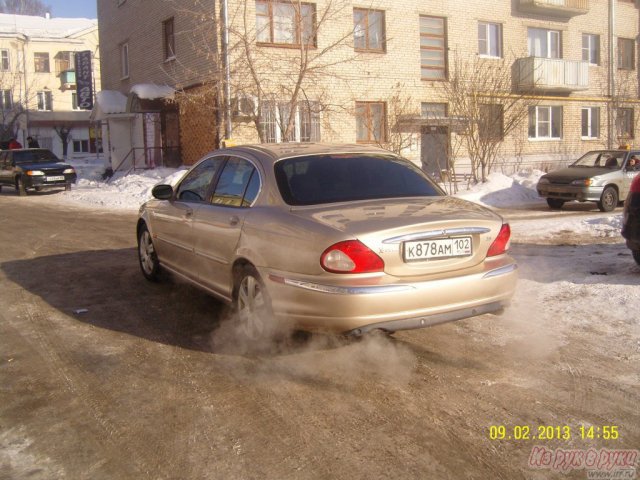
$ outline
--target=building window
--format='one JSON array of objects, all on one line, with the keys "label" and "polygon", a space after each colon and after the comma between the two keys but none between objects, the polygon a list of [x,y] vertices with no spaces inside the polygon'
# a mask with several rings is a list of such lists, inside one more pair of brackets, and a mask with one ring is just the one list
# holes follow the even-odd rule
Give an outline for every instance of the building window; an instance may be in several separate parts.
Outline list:
[{"label": "building window", "polygon": [[561,36],[560,31],[535,28],[528,28],[528,52],[529,56],[548,58],[562,58],[561,45]]},{"label": "building window", "polygon": [[447,72],[446,51],[447,47],[446,40],[446,19],[440,17],[420,16],[420,34],[421,56],[421,78],[428,80],[445,80],[447,76]]},{"label": "building window", "polygon": [[293,128],[286,138],[285,133],[290,117],[291,108],[289,102],[266,101],[262,103],[261,120],[261,127],[264,134],[264,138],[266,143],[297,142],[316,142],[320,141],[320,111],[318,102],[303,101],[298,102],[294,110]]},{"label": "building window", "polygon": [[52,91],[37,91],[37,109],[43,111],[52,111]]},{"label": "building window", "polygon": [[12,97],[12,91],[8,89],[2,89],[4,90],[0,90],[0,109],[3,110],[11,110],[13,106]]},{"label": "building window", "polygon": [[478,129],[479,127],[479,138],[486,140],[503,140],[504,136],[503,113],[503,105],[497,104],[481,104],[479,110]]},{"label": "building window", "polygon": [[386,106],[384,102],[356,102],[356,140],[360,143],[377,143],[386,141]]},{"label": "building window", "polygon": [[635,67],[635,63],[634,59],[635,55],[634,40],[622,38],[618,38],[618,69],[629,70],[633,70]]},{"label": "building window", "polygon": [[529,131],[528,135],[530,139],[560,139],[562,136],[562,106],[537,106],[535,107],[529,107]]},{"label": "building window", "polygon": [[438,119],[444,119],[447,115],[447,107],[448,107],[446,103],[437,103],[421,102],[421,116],[425,118]]},{"label": "building window", "polygon": [[383,11],[363,9],[357,8],[353,10],[354,26],[354,49],[364,51],[385,52],[385,42],[384,38],[385,34],[385,16]]},{"label": "building window", "polygon": [[581,109],[581,135],[583,139],[594,139],[599,138],[600,132],[600,107],[585,107]]},{"label": "building window", "polygon": [[121,71],[121,78],[124,79],[129,77],[129,50],[128,43],[123,43],[125,44],[121,44],[120,49]]},{"label": "building window", "polygon": [[634,112],[633,108],[618,108],[616,111],[616,132],[619,139],[634,139]]},{"label": "building window", "polygon": [[56,75],[60,75],[64,71],[72,70],[75,68],[74,61],[74,52],[66,51],[60,51],[55,57],[55,61]]},{"label": "building window", "polygon": [[175,19],[171,18],[163,22],[163,39],[164,59],[167,60],[175,58],[175,47],[174,24],[174,20]]},{"label": "building window", "polygon": [[498,58],[502,57],[502,25],[496,23],[478,22],[478,51],[479,55],[494,58]]},{"label": "building window", "polygon": [[78,104],[78,97],[76,92],[72,92],[72,109],[75,110],[81,110],[81,109]]},{"label": "building window", "polygon": [[73,152],[76,153],[90,153],[89,144],[89,140],[73,140]]},{"label": "building window", "polygon": [[0,52],[0,71],[9,71],[10,69],[10,59],[9,50],[7,49],[1,49]]},{"label": "building window", "polygon": [[257,42],[265,44],[282,45],[298,45],[302,42],[306,45],[315,46],[316,39],[315,34],[315,5],[306,3],[256,0],[256,20]]},{"label": "building window", "polygon": [[34,52],[34,60],[35,72],[40,73],[50,73],[49,52]]},{"label": "building window", "polygon": [[595,65],[600,65],[600,39],[599,35],[589,34],[582,34],[582,60],[586,61],[590,64]]}]

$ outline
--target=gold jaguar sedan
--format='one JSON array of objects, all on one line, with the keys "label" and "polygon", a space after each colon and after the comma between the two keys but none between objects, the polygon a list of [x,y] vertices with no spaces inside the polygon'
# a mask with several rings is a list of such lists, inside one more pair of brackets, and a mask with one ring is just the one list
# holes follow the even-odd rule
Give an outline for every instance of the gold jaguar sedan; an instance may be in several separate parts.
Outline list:
[{"label": "gold jaguar sedan", "polygon": [[437,184],[412,163],[384,150],[362,145],[278,144],[235,147],[211,152],[191,168],[176,185],[155,185],[152,199],[140,208],[137,230],[139,261],[145,278],[155,281],[163,268],[233,305],[243,331],[254,338],[267,330],[266,322],[283,322],[301,329],[331,331],[359,335],[372,330],[393,331],[418,328],[502,310],[514,292],[518,266],[508,254],[510,227],[498,214],[477,204],[447,196]]}]

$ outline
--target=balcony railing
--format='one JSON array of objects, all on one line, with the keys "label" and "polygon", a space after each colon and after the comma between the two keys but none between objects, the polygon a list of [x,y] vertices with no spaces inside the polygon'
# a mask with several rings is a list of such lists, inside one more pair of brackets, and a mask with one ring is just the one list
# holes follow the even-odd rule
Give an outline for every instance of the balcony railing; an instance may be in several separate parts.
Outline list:
[{"label": "balcony railing", "polygon": [[565,17],[569,17],[588,13],[589,9],[589,0],[519,0],[519,6],[520,10],[539,14]]},{"label": "balcony railing", "polygon": [[589,89],[589,62],[535,57],[527,57],[516,60],[514,64],[514,78],[517,89],[521,91],[528,90],[558,92],[568,92]]},{"label": "balcony railing", "polygon": [[63,90],[72,89],[76,87],[76,81],[75,70],[67,70],[60,73],[59,78],[60,76],[61,87],[59,87]]}]

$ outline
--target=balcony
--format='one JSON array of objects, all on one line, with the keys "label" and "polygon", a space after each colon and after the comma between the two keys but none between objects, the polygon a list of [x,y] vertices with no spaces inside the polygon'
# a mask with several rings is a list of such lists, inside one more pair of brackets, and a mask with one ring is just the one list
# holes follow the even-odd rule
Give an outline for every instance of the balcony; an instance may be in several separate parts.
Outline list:
[{"label": "balcony", "polygon": [[76,81],[75,70],[67,70],[62,72],[61,72],[59,76],[61,84],[61,90],[76,89]]},{"label": "balcony", "polygon": [[530,13],[567,18],[588,13],[589,9],[589,0],[519,0],[519,10]]},{"label": "balcony", "polygon": [[567,93],[574,91],[589,89],[589,64],[585,61],[576,61],[535,57],[520,58],[514,63],[513,74],[515,86],[520,91],[527,91]]}]

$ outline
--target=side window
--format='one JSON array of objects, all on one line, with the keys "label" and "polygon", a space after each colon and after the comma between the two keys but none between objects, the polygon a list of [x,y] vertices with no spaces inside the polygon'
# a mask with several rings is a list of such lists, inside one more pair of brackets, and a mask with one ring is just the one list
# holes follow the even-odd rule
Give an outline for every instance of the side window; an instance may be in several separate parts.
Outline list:
[{"label": "side window", "polygon": [[176,199],[187,202],[201,202],[205,201],[207,192],[216,173],[223,161],[224,157],[214,157],[205,160],[192,170],[182,181],[178,187]]},{"label": "side window", "polygon": [[255,199],[259,186],[259,175],[255,171],[255,167],[249,162],[243,159],[234,157],[230,157],[221,174],[215,189],[212,199],[212,203],[227,206],[248,206]]}]

